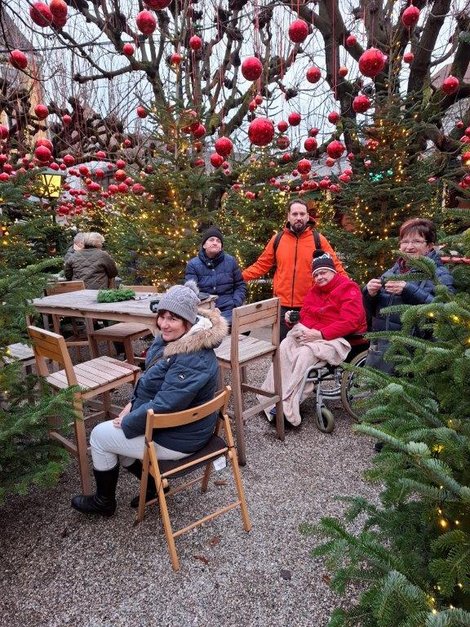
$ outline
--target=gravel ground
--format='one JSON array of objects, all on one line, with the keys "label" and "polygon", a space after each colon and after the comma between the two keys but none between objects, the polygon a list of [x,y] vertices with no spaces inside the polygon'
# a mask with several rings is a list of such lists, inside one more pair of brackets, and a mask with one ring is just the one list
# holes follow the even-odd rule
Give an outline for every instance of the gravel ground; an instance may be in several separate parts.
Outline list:
[{"label": "gravel ground", "polygon": [[[331,612],[341,602],[327,586],[327,572],[322,562],[308,555],[317,540],[298,533],[301,522],[317,523],[323,515],[340,515],[343,505],[335,500],[335,496],[357,494],[375,499],[377,489],[361,481],[373,455],[372,442],[351,432],[351,422],[337,401],[330,405],[337,419],[333,434],[322,434],[315,426],[312,403],[303,404],[303,422],[299,429],[286,432],[285,442],[280,442],[262,414],[254,417],[246,424],[247,465],[241,469],[253,527],[250,533],[244,532],[238,509],[180,537],[176,542],[182,570],[173,573],[156,505],[148,508],[144,522],[134,528],[135,511],[129,507],[129,500],[139,492],[137,479],[122,472],[117,490],[118,510],[112,519],[93,519],[70,509],[70,497],[80,491],[76,462],[72,461],[57,486],[49,490],[34,490],[28,496],[10,499],[1,511],[0,568],[0,625],[10,627],[61,626],[99,627],[136,626],[273,626],[326,626]],[[216,504],[232,492],[227,469],[213,474],[208,493],[194,500],[192,490],[175,495],[169,507],[173,522],[184,523],[192,511],[205,512],[204,504]],[[261,366],[249,372],[252,382],[263,378],[268,364],[261,362]]]}]

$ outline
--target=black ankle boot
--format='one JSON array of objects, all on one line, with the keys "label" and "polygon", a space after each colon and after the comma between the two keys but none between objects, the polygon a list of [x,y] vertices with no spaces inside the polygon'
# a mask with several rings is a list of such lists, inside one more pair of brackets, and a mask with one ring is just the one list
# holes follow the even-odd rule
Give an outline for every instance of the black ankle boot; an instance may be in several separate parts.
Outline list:
[{"label": "black ankle boot", "polygon": [[[156,488],[155,482],[152,476],[149,473],[148,477],[146,495],[146,502],[150,501],[156,498],[157,493]],[[140,480],[141,478],[143,468],[141,459],[136,459],[131,465],[124,468],[129,472],[135,476]],[[139,495],[131,499],[130,506],[135,509],[138,507],[139,501]]]},{"label": "black ankle boot", "polygon": [[96,495],[80,495],[73,497],[71,504],[73,508],[83,513],[99,515],[109,517],[114,514],[116,507],[116,502],[115,495],[119,472],[119,463],[115,467],[107,471],[100,471],[93,469],[96,482]]}]

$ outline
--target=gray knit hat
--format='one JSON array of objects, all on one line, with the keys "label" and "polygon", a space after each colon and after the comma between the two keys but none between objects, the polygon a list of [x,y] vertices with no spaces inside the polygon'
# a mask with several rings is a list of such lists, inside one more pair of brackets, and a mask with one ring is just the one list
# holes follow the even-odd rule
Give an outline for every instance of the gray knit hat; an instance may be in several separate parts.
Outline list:
[{"label": "gray knit hat", "polygon": [[314,275],[318,270],[322,269],[326,269],[331,270],[336,273],[337,272],[335,268],[333,260],[329,254],[320,249],[319,249],[314,252],[314,257],[312,263],[312,271]]},{"label": "gray knit hat", "polygon": [[157,307],[157,312],[164,311],[168,311],[176,315],[193,324],[197,321],[197,312],[200,301],[198,296],[199,290],[195,281],[189,280],[183,285],[176,285],[171,287],[161,298]]}]

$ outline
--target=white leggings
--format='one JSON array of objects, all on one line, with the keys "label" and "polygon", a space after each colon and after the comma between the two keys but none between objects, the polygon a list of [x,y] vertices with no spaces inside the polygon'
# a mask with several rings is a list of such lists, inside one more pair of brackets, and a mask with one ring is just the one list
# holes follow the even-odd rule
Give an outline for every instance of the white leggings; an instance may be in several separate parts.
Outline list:
[{"label": "white leggings", "polygon": [[[112,420],[98,424],[93,428],[90,439],[92,459],[94,468],[99,471],[106,471],[115,467],[119,461],[123,467],[128,467],[133,463],[135,459],[143,459],[144,455],[145,441],[144,435],[135,437],[130,439],[126,438],[122,429],[114,426]],[[177,460],[189,456],[190,454],[172,450],[155,443],[158,458],[164,460]]]}]

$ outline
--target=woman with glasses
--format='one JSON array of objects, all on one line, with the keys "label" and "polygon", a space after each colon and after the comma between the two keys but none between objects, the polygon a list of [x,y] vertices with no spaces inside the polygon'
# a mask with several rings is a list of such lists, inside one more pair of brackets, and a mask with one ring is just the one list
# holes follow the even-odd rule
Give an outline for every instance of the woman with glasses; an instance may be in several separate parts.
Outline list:
[{"label": "woman with glasses", "polygon": [[[389,306],[403,304],[414,305],[431,303],[435,297],[435,284],[430,280],[409,281],[399,280],[400,275],[414,272],[413,268],[408,267],[406,257],[399,257],[395,264],[379,278],[374,278],[369,281],[363,291],[364,304],[372,331],[395,331],[401,329],[400,313],[383,314],[382,309]],[[401,226],[399,234],[399,243],[400,251],[410,258],[426,257],[432,260],[436,266],[436,276],[438,281],[454,293],[453,279],[448,269],[443,265],[435,248],[436,242],[436,227],[432,221],[422,218],[414,218],[407,221]],[[374,350],[383,355],[389,344],[386,340],[380,340],[378,349],[372,342],[370,354],[371,358],[366,364],[388,372],[393,370],[392,365],[372,356]]]}]

